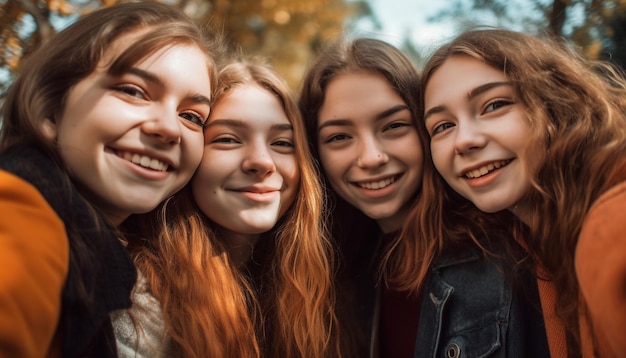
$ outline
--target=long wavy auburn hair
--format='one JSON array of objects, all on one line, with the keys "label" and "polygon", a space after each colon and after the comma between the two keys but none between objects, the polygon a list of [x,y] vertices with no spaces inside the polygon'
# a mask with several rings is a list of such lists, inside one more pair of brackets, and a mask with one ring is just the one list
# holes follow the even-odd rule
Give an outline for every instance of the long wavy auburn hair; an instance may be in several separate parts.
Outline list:
[{"label": "long wavy auburn hair", "polygon": [[259,85],[277,97],[294,128],[296,156],[301,180],[295,201],[272,231],[259,240],[260,249],[255,248],[253,260],[260,263],[258,269],[242,270],[233,263],[224,243],[216,233],[218,229],[196,206],[189,185],[169,200],[158,210],[143,219],[143,228],[152,233],[145,240],[137,239],[129,243],[138,267],[147,278],[152,292],[161,302],[167,331],[173,338],[178,350],[186,357],[329,357],[340,356],[331,277],[333,270],[333,255],[326,232],[321,186],[307,146],[304,128],[296,105],[284,81],[266,66],[252,61],[234,61],[220,72],[218,85],[214,93],[216,102],[235,87],[250,84]]},{"label": "long wavy auburn hair", "polygon": [[482,29],[466,32],[435,52],[425,65],[422,83],[424,89],[433,74],[450,56],[471,56],[504,73],[511,82],[520,105],[525,109],[532,133],[529,139],[529,149],[534,155],[532,186],[523,201],[530,204],[529,235],[516,235],[518,240],[524,243],[535,262],[544,268],[550,280],[554,282],[558,295],[557,312],[565,324],[569,335],[568,343],[569,353],[575,355],[580,354],[578,325],[579,291],[574,265],[575,249],[584,219],[593,203],[599,196],[624,178],[622,173],[626,157],[626,84],[621,74],[609,65],[584,59],[575,51],[560,42],[500,29]]}]

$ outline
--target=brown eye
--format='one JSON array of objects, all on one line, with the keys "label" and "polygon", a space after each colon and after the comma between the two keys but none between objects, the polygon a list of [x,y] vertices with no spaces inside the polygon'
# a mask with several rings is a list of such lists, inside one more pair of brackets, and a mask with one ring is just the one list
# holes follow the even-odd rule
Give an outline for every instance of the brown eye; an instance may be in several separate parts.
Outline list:
[{"label": "brown eye", "polygon": [[394,122],[392,123],[391,123],[387,126],[386,126],[384,130],[390,130],[403,127],[410,126],[412,125],[410,123],[402,122]]},{"label": "brown eye", "polygon": [[145,92],[140,88],[136,86],[128,84],[123,84],[125,85],[120,85],[116,87],[115,86],[115,90],[128,96],[139,99],[145,99],[146,97]]},{"label": "brown eye", "polygon": [[443,122],[434,126],[432,130],[431,136],[444,131],[450,128],[454,127],[454,124],[450,122]]},{"label": "brown eye", "polygon": [[341,141],[346,140],[350,138],[348,135],[344,134],[338,134],[330,136],[328,139],[326,139],[324,143],[328,143]]},{"label": "brown eye", "polygon": [[201,116],[195,113],[191,112],[184,112],[186,113],[181,113],[179,116],[185,120],[190,122],[201,127],[203,127],[205,123],[205,119]]},{"label": "brown eye", "polygon": [[513,102],[505,100],[497,100],[490,102],[485,108],[485,113],[488,113],[499,109],[506,106],[513,104]]}]

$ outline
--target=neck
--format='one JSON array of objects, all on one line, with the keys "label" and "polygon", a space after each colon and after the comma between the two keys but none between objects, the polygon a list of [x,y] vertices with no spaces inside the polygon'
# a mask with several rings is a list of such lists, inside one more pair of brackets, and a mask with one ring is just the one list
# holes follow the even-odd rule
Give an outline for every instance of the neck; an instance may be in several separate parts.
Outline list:
[{"label": "neck", "polygon": [[240,267],[244,266],[250,260],[255,246],[261,234],[249,234],[237,233],[225,230],[220,235],[221,240],[225,243],[229,256],[235,266]]},{"label": "neck", "polygon": [[103,215],[106,221],[114,227],[118,227],[129,217],[126,215],[122,216],[108,215]]},{"label": "neck", "polygon": [[398,231],[401,229],[405,219],[408,213],[406,208],[402,208],[394,215],[390,217],[378,219],[377,223],[383,233],[386,234]]},{"label": "neck", "polygon": [[529,206],[529,205],[523,202],[518,202],[518,203],[508,209],[511,212],[521,221],[527,226],[529,226],[532,215],[532,211]]}]

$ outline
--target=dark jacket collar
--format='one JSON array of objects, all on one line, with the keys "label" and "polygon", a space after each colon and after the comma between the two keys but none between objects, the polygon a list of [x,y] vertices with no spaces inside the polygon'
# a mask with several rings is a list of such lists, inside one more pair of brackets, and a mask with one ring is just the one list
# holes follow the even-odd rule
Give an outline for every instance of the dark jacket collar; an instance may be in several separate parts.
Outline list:
[{"label": "dark jacket collar", "polygon": [[58,165],[41,151],[32,146],[17,146],[9,149],[0,155],[0,168],[13,173],[34,185],[41,193],[65,224],[70,244],[70,266],[63,293],[61,320],[60,326],[64,341],[63,356],[70,357],[84,356],[103,357],[116,356],[115,346],[108,314],[113,310],[131,307],[130,294],[136,280],[136,273],[132,260],[118,239],[116,230],[105,223],[100,217],[92,215],[93,210],[85,201]]}]

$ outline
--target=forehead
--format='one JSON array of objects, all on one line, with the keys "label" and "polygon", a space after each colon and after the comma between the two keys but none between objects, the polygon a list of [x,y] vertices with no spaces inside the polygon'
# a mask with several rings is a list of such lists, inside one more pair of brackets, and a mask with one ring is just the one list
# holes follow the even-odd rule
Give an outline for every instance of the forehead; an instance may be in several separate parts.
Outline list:
[{"label": "forehead", "polygon": [[[150,32],[154,30],[154,27],[148,26],[143,26],[121,35],[116,38],[104,49],[101,57],[96,68],[103,70],[109,67],[121,55],[128,50],[133,50],[130,46],[135,46],[141,38],[145,36]],[[192,41],[184,41],[164,40],[150,46],[152,49],[147,52],[135,52],[130,55],[135,57],[130,61],[134,63],[128,63],[125,65],[133,65],[142,61],[149,57],[153,57],[154,53],[163,53],[166,49],[178,46],[190,47],[191,48],[196,47],[201,51],[206,59],[207,66],[211,66],[210,56],[201,47],[201,45]]]},{"label": "forehead", "polygon": [[462,55],[455,55],[446,59],[431,75],[426,85],[425,92],[425,98],[427,102],[434,100],[443,101],[452,97],[452,95],[466,95],[473,89],[486,83],[497,82],[505,82],[509,80],[504,72],[491,66],[483,61],[470,56]]},{"label": "forehead", "polygon": [[210,116],[209,121],[217,119],[231,119],[250,122],[251,124],[272,123],[289,123],[291,122],[284,110],[282,104],[277,95],[267,89],[255,84],[246,84],[234,87],[225,93],[214,105]]},{"label": "forehead", "polygon": [[320,109],[318,117],[318,122],[339,118],[372,117],[394,105],[405,103],[401,97],[391,86],[383,75],[377,73],[365,71],[359,71],[357,72],[347,72],[338,75],[328,83],[325,93],[325,99]]},{"label": "forehead", "polygon": [[381,74],[368,71],[350,71],[350,72],[341,72],[328,82],[325,90],[326,96],[325,95],[326,100],[324,104],[330,99],[331,100],[336,98],[345,99],[358,98],[365,94],[369,93],[374,90],[388,89],[391,90],[391,87],[385,77]]},{"label": "forehead", "polygon": [[147,27],[142,27],[121,35],[116,38],[104,49],[101,57],[98,64],[98,67],[101,68],[110,66],[115,59],[125,51],[140,38],[148,32],[151,29]]}]

